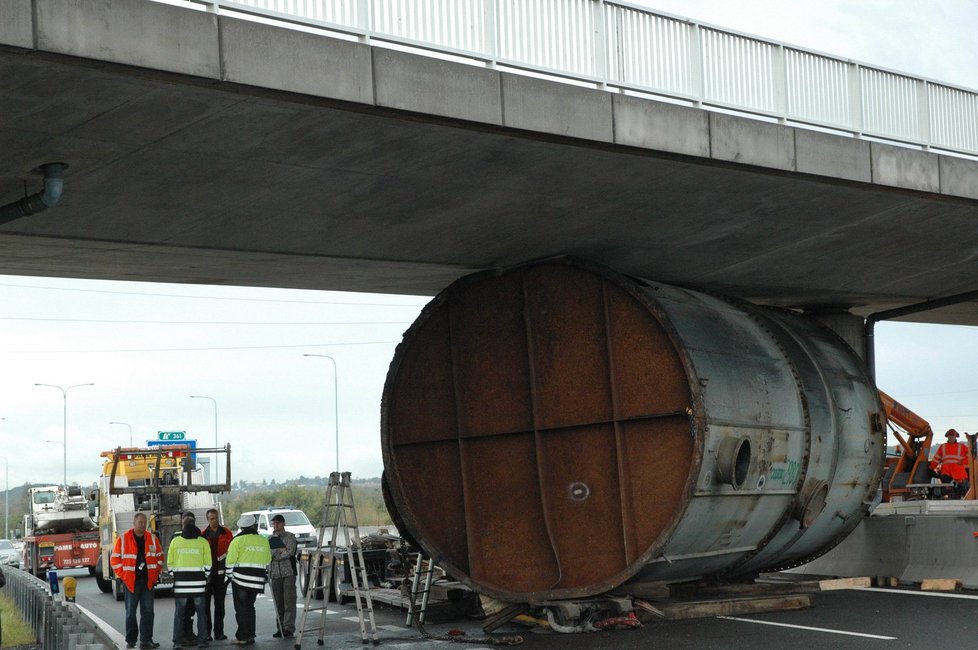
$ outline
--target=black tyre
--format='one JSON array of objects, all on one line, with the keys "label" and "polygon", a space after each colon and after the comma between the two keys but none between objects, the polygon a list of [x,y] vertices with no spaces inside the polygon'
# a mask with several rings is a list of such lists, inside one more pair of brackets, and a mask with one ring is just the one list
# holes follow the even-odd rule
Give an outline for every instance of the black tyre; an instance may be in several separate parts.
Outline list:
[{"label": "black tyre", "polygon": [[96,564],[94,576],[95,576],[97,586],[101,592],[107,594],[112,593],[113,589],[112,580],[103,578],[102,558],[100,557]]}]

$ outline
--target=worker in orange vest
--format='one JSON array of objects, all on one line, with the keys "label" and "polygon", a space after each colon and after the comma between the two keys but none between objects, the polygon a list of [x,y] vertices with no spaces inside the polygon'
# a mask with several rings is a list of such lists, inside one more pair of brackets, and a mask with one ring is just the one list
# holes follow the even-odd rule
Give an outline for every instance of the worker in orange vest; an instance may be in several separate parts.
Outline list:
[{"label": "worker in orange vest", "polygon": [[[140,650],[152,650],[161,645],[153,640],[154,612],[154,596],[153,589],[157,582],[163,565],[163,551],[159,540],[151,531],[147,530],[147,516],[138,511],[133,518],[133,528],[116,538],[111,556],[111,565],[116,576],[124,585],[126,633],[126,648],[135,648],[138,637]],[[136,614],[137,606],[140,612],[140,619],[137,626]]]},{"label": "worker in orange vest", "polygon": [[932,460],[937,464],[940,477],[942,482],[954,485],[951,494],[951,498],[960,498],[968,489],[967,459],[969,451],[966,444],[957,442],[959,435],[955,429],[949,429],[946,434],[947,441],[939,446]]}]

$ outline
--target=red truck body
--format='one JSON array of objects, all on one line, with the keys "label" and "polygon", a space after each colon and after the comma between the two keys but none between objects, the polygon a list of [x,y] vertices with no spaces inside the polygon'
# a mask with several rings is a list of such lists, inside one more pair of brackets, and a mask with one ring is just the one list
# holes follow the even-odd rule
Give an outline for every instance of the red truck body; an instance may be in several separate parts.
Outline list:
[{"label": "red truck body", "polygon": [[35,535],[23,537],[24,546],[23,569],[42,577],[50,570],[87,567],[93,572],[99,558],[100,550],[99,530],[89,531]]}]

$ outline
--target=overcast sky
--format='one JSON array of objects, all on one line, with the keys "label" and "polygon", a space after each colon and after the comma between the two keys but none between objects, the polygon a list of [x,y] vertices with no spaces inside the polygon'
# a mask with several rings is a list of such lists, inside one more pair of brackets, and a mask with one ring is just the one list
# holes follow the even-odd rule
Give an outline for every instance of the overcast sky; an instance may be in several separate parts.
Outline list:
[{"label": "overcast sky", "polygon": [[[342,469],[362,477],[379,475],[382,468],[378,434],[380,395],[394,347],[427,298],[398,296],[103,282],[0,276],[0,418],[0,443],[10,463],[10,484],[62,479],[62,392],[33,384],[94,384],[69,391],[67,416],[68,480],[88,484],[99,475],[99,452],[129,442],[129,428],[109,421],[130,423],[137,445],[163,430],[182,430],[209,447],[215,440],[214,406],[210,400],[189,398],[201,394],[217,400],[217,441],[233,444],[235,477],[252,480],[328,474],[335,467],[333,367],[328,359],[303,357],[303,353],[331,355],[337,361]],[[977,2],[971,0],[915,2],[874,0],[804,2],[664,0],[640,3],[666,12],[972,88],[978,88]],[[978,430],[978,328],[882,323],[877,330],[879,385],[930,421],[940,433],[950,426],[967,431]]]}]

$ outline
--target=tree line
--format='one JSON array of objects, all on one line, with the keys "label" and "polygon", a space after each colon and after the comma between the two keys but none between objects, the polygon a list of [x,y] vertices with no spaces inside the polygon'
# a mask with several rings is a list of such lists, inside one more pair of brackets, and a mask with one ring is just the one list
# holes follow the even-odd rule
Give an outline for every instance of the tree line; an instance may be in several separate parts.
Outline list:
[{"label": "tree line", "polygon": [[[282,484],[248,491],[233,491],[220,497],[225,523],[232,528],[242,512],[289,506],[303,510],[315,526],[323,525],[323,520],[326,492],[326,487],[292,484]],[[368,526],[382,526],[391,524],[389,515],[383,500],[380,479],[374,479],[367,481],[356,481],[352,483],[351,489],[359,523]]]},{"label": "tree line", "polygon": [[[233,529],[238,518],[242,512],[278,507],[290,506],[303,510],[315,527],[321,525],[324,512],[327,480],[294,479],[283,483],[271,483],[249,489],[234,489],[229,493],[219,496],[225,524]],[[359,523],[365,526],[384,526],[391,525],[390,517],[384,504],[380,478],[367,479],[353,479],[351,487]],[[31,484],[27,483],[22,487],[10,489],[9,520],[10,537],[18,537],[23,534],[22,528],[23,516],[30,511],[27,489]],[[4,529],[0,529],[1,537]]]}]

